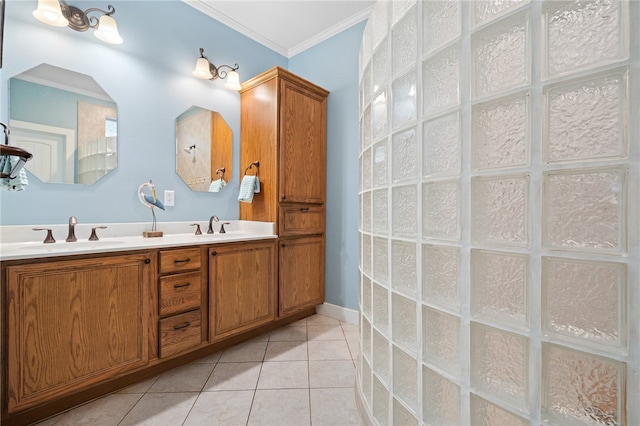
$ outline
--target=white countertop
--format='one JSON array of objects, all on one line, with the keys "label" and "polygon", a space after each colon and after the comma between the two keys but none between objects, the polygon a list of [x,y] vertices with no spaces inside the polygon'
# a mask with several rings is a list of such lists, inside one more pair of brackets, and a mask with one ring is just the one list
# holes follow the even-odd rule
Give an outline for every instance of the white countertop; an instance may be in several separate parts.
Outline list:
[{"label": "white countertop", "polygon": [[[143,231],[150,231],[149,223],[110,223],[86,224],[78,223],[75,227],[76,242],[65,242],[68,231],[68,224],[44,225],[28,225],[0,226],[0,261],[36,258],[148,249],[245,241],[277,238],[274,223],[233,220],[221,221],[213,224],[214,234],[207,234],[208,222],[162,222],[157,224],[157,231],[163,231],[163,237],[146,238],[142,236]],[[56,242],[45,244],[46,231],[33,231],[33,228],[51,228]],[[107,226],[107,229],[96,229],[99,241],[88,241],[92,227]],[[189,224],[200,223],[202,235],[194,235],[196,227]],[[226,233],[219,233],[220,225],[229,222],[225,227]]]}]

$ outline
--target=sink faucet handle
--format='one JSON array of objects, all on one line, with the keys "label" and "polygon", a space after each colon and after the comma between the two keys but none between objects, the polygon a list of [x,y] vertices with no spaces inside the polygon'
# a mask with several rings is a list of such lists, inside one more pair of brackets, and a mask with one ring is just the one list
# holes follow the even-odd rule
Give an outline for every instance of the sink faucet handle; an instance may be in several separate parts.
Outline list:
[{"label": "sink faucet handle", "polygon": [[37,231],[47,231],[47,235],[44,241],[42,242],[47,243],[54,243],[56,242],[52,234],[52,229],[46,228],[32,228],[32,230]]},{"label": "sink faucet handle", "polygon": [[99,239],[96,233],[96,229],[105,229],[108,227],[106,226],[98,226],[92,228],[91,234],[89,238],[89,241],[98,241]]},{"label": "sink faucet handle", "polygon": [[200,229],[200,224],[196,223],[193,223],[189,225],[192,226],[196,226],[195,236],[196,235],[202,235],[201,228]]},{"label": "sink faucet handle", "polygon": [[221,224],[221,227],[219,233],[226,233],[226,231],[224,227],[224,225],[228,225],[231,223],[227,222],[225,222]]}]

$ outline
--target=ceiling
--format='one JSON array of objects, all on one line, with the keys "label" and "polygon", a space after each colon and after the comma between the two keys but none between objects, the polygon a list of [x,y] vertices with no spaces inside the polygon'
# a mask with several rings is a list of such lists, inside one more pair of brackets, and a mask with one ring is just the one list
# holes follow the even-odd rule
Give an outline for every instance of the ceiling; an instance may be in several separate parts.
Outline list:
[{"label": "ceiling", "polygon": [[281,1],[259,0],[182,0],[187,4],[278,53],[289,58],[331,37],[368,17],[375,0],[289,0]]}]

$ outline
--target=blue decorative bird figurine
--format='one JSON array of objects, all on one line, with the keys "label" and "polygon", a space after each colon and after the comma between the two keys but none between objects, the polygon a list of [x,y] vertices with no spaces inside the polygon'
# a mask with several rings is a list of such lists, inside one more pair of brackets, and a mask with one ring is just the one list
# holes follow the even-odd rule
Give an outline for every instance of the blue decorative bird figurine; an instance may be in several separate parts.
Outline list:
[{"label": "blue decorative bird figurine", "polygon": [[[141,203],[146,206],[150,208],[152,213],[152,230],[150,233],[146,232],[142,234],[145,236],[162,236],[162,232],[156,232],[156,216],[154,211],[154,207],[157,207],[165,211],[165,208],[161,201],[156,197],[155,187],[151,180],[148,182],[146,182],[140,185],[138,189],[138,196]],[[147,194],[144,192],[145,188],[149,188],[150,194]]]}]

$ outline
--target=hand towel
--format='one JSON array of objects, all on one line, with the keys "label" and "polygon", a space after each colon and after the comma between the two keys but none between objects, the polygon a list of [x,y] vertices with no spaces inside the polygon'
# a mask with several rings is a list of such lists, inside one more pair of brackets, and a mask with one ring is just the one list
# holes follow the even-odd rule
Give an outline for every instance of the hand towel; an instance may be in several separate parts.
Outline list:
[{"label": "hand towel", "polygon": [[238,201],[247,203],[251,203],[253,199],[254,194],[260,192],[260,185],[258,177],[256,176],[245,175],[242,180],[238,197]]},{"label": "hand towel", "polygon": [[[7,191],[21,191],[25,190],[28,183],[26,171],[23,167],[14,179],[6,178],[0,178],[0,188]],[[0,159],[0,173],[10,174],[14,166],[18,163],[19,159],[13,156],[2,156]]]},{"label": "hand towel", "polygon": [[209,188],[208,192],[220,192],[222,188],[226,187],[226,183],[223,178],[219,178],[219,179],[212,181]]}]

